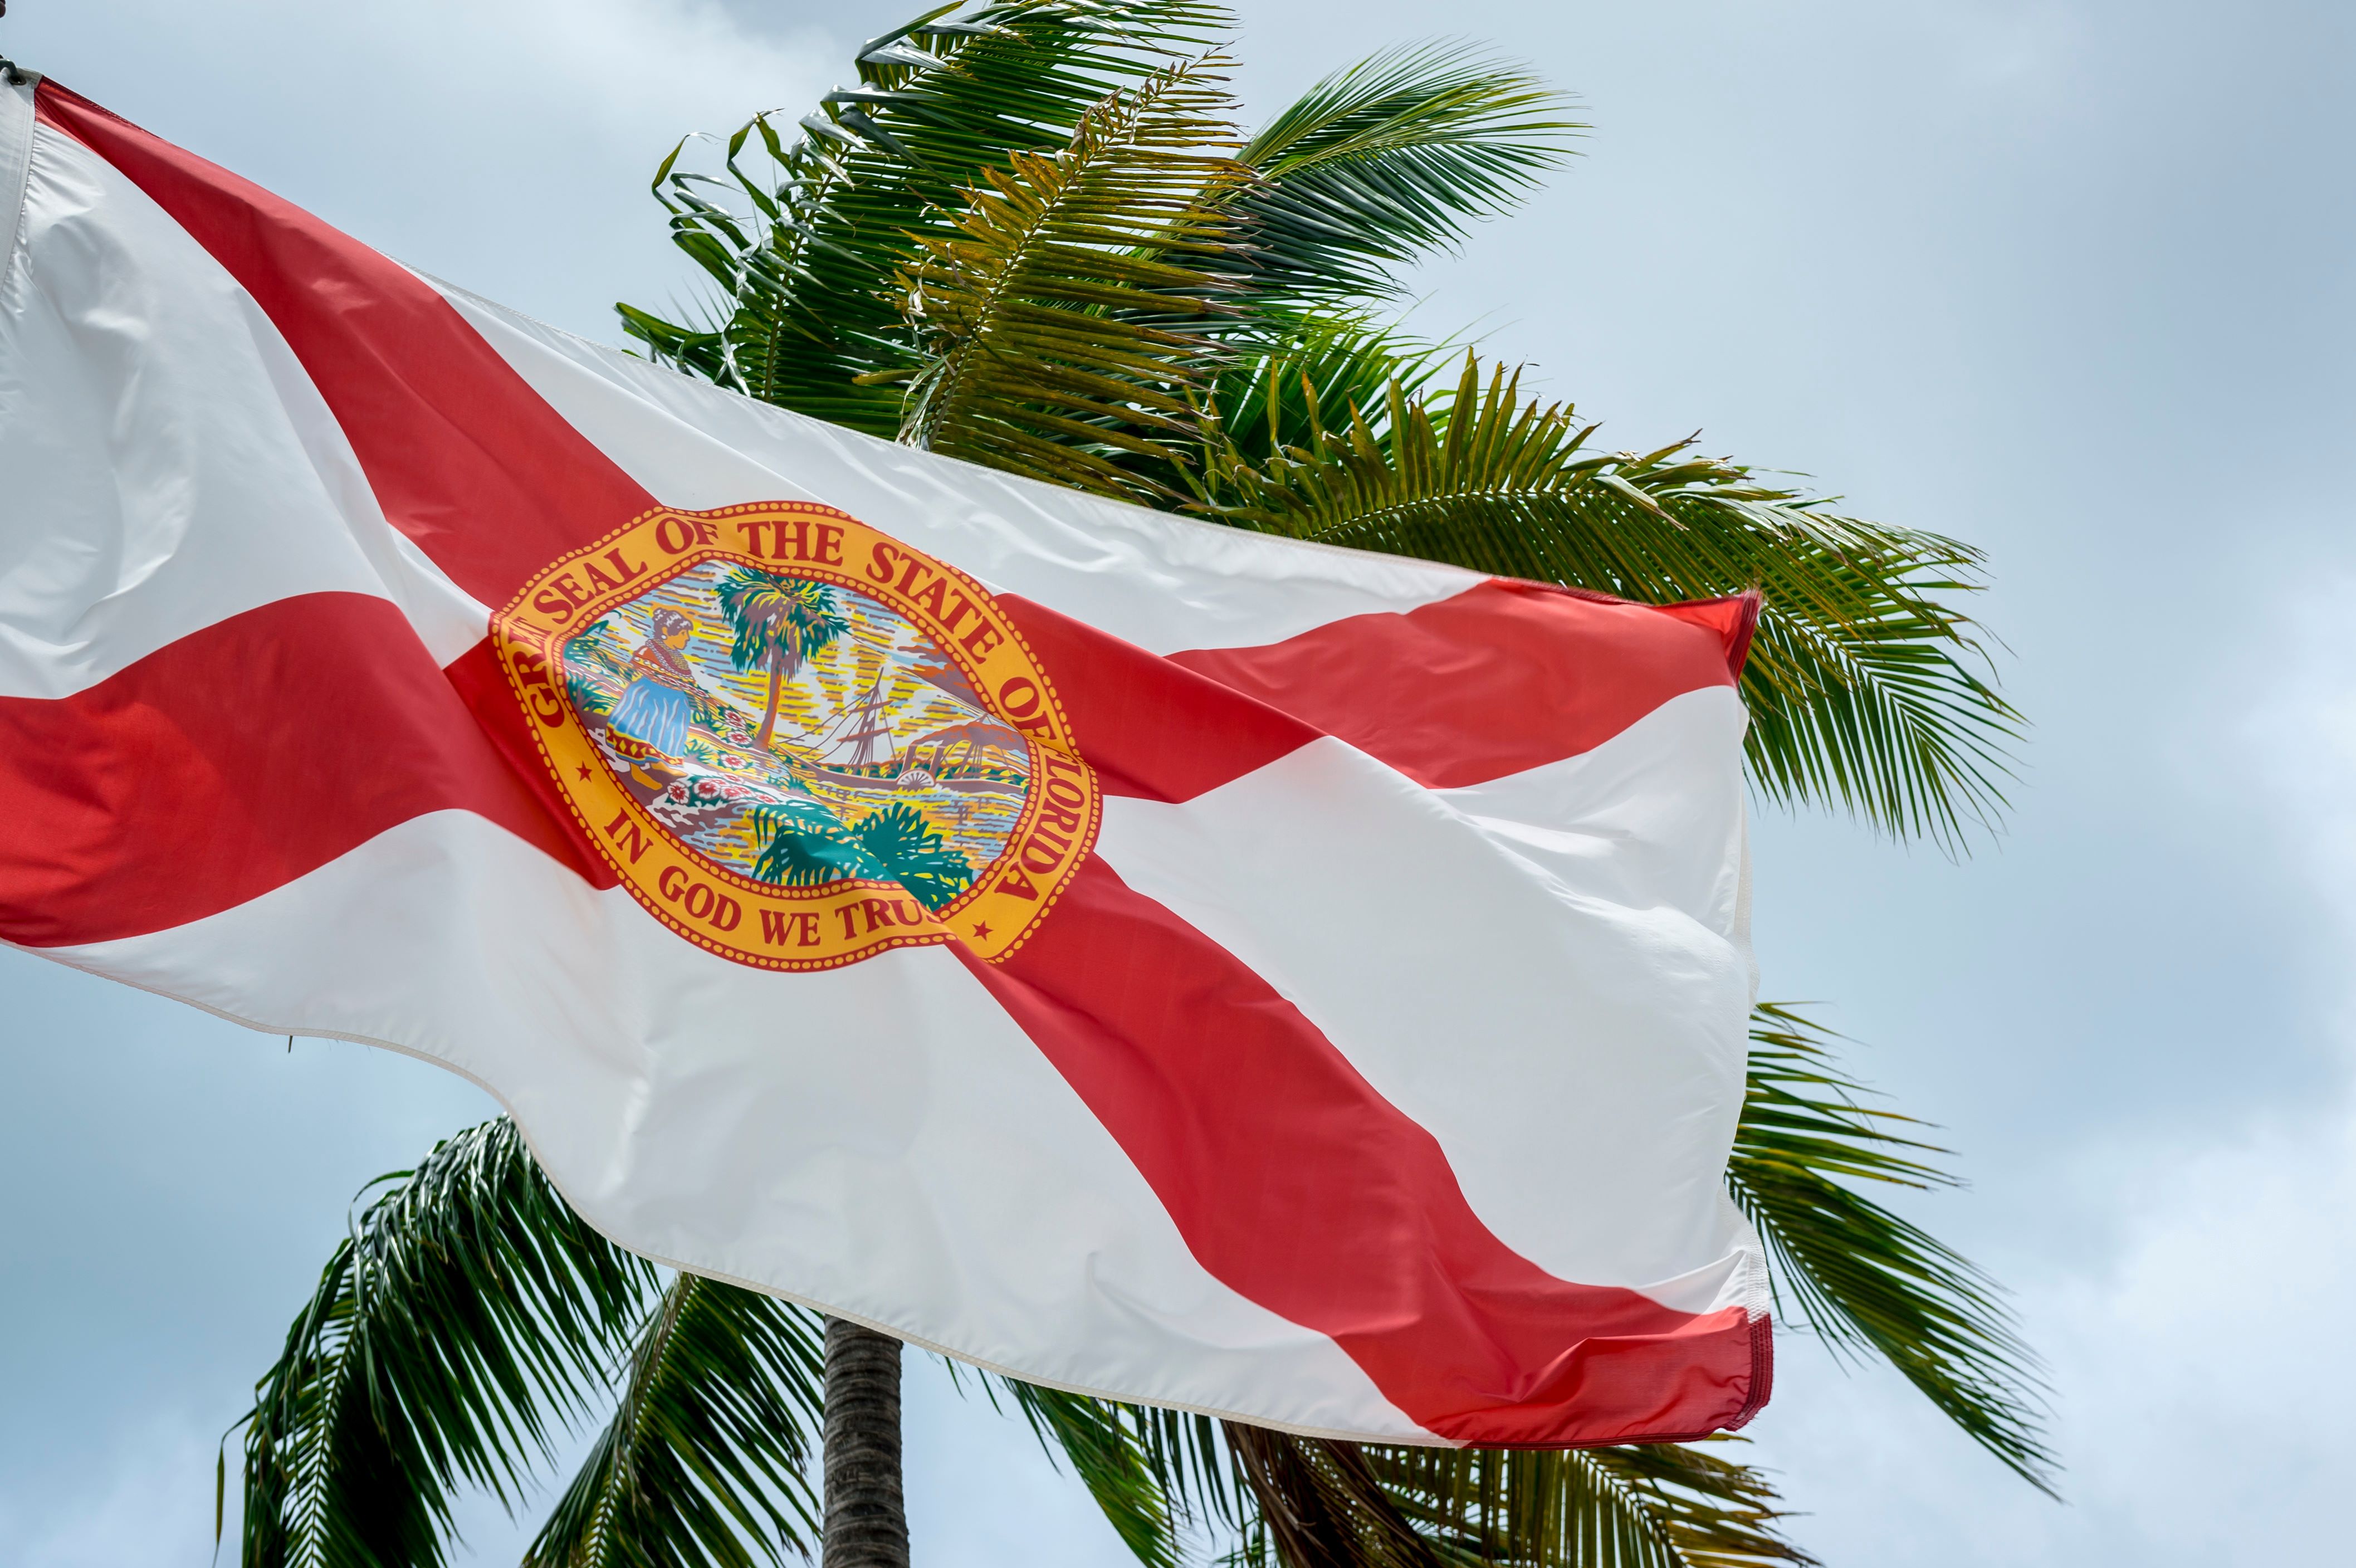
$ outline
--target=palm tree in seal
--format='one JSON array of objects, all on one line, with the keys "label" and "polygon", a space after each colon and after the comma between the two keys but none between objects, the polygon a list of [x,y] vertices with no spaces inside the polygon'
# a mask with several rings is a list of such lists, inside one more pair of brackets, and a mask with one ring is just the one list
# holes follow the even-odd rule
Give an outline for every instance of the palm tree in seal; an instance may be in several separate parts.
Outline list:
[{"label": "palm tree in seal", "polygon": [[806,660],[848,630],[830,586],[755,569],[735,568],[716,588],[716,597],[734,631],[732,660],[738,671],[762,670],[768,677],[764,712],[754,744],[766,750],[772,744],[784,687]]},{"label": "palm tree in seal", "polygon": [[[1016,472],[1222,523],[1663,602],[1762,589],[1766,606],[1743,681],[1751,784],[1771,804],[1842,809],[1882,832],[1959,849],[1997,818],[2017,728],[1960,603],[1979,583],[1979,553],[1954,539],[1852,516],[1687,441],[1645,452],[1606,449],[1573,406],[1530,396],[1514,365],[1415,338],[1388,317],[1416,262],[1506,210],[1572,150],[1568,106],[1526,68],[1454,45],[1393,50],[1333,73],[1256,131],[1239,129],[1222,81],[1233,15],[1203,0],[1010,0],[936,10],[859,48],[855,78],[795,121],[758,115],[699,168],[676,148],[655,177],[676,240],[711,285],[692,320],[622,306],[623,325],[654,358],[817,418]],[[376,1189],[297,1317],[242,1429],[245,1563],[443,1563],[461,1487],[519,1500],[563,1431],[588,1422],[597,1434],[526,1557],[533,1564],[774,1563],[819,1547],[828,1568],[905,1568],[895,1341],[750,1291],[647,1265],[587,1230],[500,1118],[453,1138]],[[1712,1568],[1813,1561],[1783,1533],[1776,1493],[1734,1440],[1549,1452],[1394,1447],[1325,1441],[1055,1391],[942,1364],[1019,1420],[1086,1488],[1145,1568],[1218,1561],[1243,1568]],[[2050,1490],[2038,1372],[1992,1281],[1873,1195],[1952,1184],[1941,1152],[1839,1068],[1837,1038],[1788,1008],[1754,1015],[1749,1088],[1725,1181],[1766,1239],[1783,1324],[1894,1368],[1999,1462]],[[782,674],[819,645],[772,585],[750,585],[737,663]]]}]

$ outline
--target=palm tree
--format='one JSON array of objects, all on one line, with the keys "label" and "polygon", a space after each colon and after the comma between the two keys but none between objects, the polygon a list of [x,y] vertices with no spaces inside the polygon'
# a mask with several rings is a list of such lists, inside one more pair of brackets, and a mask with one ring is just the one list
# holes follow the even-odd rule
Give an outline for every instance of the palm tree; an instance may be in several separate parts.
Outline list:
[{"label": "palm tree", "polygon": [[[1235,526],[1419,556],[1659,601],[1763,588],[1767,606],[1743,681],[1752,785],[1772,803],[1841,808],[1884,832],[1958,848],[1997,814],[2018,717],[1996,691],[1959,598],[1977,585],[1978,553],[1942,536],[1858,519],[1685,443],[1645,453],[1603,450],[1573,407],[1528,397],[1514,367],[1415,339],[1384,318],[1415,261],[1505,210],[1571,150],[1565,104],[1526,69],[1454,47],[1396,50],[1333,74],[1256,133],[1238,131],[1220,79],[1233,17],[1205,0],[1009,0],[935,12],[859,49],[856,79],[791,125],[764,114],[728,138],[715,174],[664,160],[654,187],[712,290],[691,325],[624,305],[624,325],[656,358],[816,417],[1014,471]],[[896,1345],[765,1296],[643,1264],[586,1230],[499,1119],[442,1144],[415,1170],[385,1178],[295,1322],[244,1426],[245,1560],[440,1563],[456,1487],[516,1497],[562,1428],[606,1411],[605,1425],[530,1552],[532,1563],[755,1563],[823,1542],[829,1568],[906,1563],[899,1500]],[[1811,1560],[1782,1533],[1776,1494],[1732,1441],[1545,1453],[1384,1447],[1314,1440],[948,1370],[1022,1419],[1085,1486],[1147,1568],[1225,1554],[1254,1568],[1746,1564]],[[1987,1276],[1869,1194],[1950,1184],[1942,1154],[1837,1067],[1835,1037],[1787,1008],[1754,1016],[1749,1090],[1726,1182],[1767,1240],[1783,1317],[1844,1353],[1885,1359],[2004,1465],[2050,1490],[2036,1366]],[[869,854],[831,841],[778,851],[781,880],[806,853]],[[807,1472],[824,1423],[824,1493]]]},{"label": "palm tree", "polygon": [[755,736],[756,746],[768,747],[775,731],[783,688],[807,659],[847,631],[847,623],[838,612],[832,589],[827,585],[740,566],[717,586],[717,598],[734,632],[731,659],[739,671],[765,670],[768,676],[764,714]]}]

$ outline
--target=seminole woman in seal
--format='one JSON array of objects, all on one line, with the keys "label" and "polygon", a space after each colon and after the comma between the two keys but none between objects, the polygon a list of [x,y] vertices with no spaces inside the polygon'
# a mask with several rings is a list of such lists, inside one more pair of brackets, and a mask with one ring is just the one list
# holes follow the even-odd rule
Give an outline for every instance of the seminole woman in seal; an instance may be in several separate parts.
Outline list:
[{"label": "seminole woman in seal", "polygon": [[642,766],[648,757],[681,757],[700,687],[683,652],[692,629],[686,615],[666,606],[656,610],[650,618],[648,637],[632,659],[630,682],[607,718],[606,741],[612,751],[627,761],[633,777],[650,789],[662,787]]}]

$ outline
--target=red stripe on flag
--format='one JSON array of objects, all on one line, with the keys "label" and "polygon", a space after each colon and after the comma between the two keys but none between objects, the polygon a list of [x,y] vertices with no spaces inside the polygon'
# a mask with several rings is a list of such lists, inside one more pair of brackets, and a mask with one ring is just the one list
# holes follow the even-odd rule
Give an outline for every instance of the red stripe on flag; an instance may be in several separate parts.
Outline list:
[{"label": "red stripe on flag", "polygon": [[1735,682],[1757,613],[1758,596],[1655,607],[1495,578],[1453,596],[1406,612],[1348,617],[1268,646],[1179,652],[1164,659],[1020,596],[997,596],[1051,674],[1080,748],[1111,793],[1181,802],[1255,770],[1323,735],[1344,740],[1429,789],[1467,786],[1579,755],[1612,738],[1674,696]]},{"label": "red stripe on flag", "polygon": [[657,504],[625,472],[550,407],[443,297],[404,268],[291,204],[45,80],[36,91],[38,118],[92,149],[160,205],[257,301],[300,360],[351,443],[384,514],[470,596],[498,608],[535,572]]},{"label": "red stripe on flag", "polygon": [[574,852],[570,837],[494,746],[396,606],[374,596],[333,592],[281,600],[206,628],[62,700],[0,697],[0,939],[41,948],[139,935],[198,919],[274,889],[414,816],[448,808],[473,811],[604,886],[612,884],[605,866]]},{"label": "red stripe on flag", "polygon": [[1373,613],[1331,622],[1274,645],[1176,652],[1170,660],[1276,708],[1383,761],[1428,789],[1472,786],[1578,755],[1612,738],[1674,696],[1735,682],[1756,613],[1757,596],[1660,607],[1578,595],[1536,584],[1494,578],[1450,598],[1401,613]]},{"label": "red stripe on flag", "polygon": [[1016,626],[1055,685],[1079,751],[1111,794],[1168,801],[1183,801],[1264,766],[1318,738],[1320,730],[1226,684],[1018,595],[999,594],[994,601]]},{"label": "red stripe on flag", "polygon": [[1436,1140],[1375,1090],[1304,1015],[1237,960],[1092,856],[1063,895],[1056,914],[1001,967],[961,957],[1062,1073],[1144,1174],[1202,1266],[1247,1298],[1336,1340],[1395,1405],[1427,1430],[1459,1442],[1542,1446],[1688,1438],[1740,1423],[1764,1399],[1766,1366],[1756,1332],[1740,1307],[1697,1316],[1669,1309],[1633,1291],[1559,1281],[1507,1248],[1472,1212]]}]

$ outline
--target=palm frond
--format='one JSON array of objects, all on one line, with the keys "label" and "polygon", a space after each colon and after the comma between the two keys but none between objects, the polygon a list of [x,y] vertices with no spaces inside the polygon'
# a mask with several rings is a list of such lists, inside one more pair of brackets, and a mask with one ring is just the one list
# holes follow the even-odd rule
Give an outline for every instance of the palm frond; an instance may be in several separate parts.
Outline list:
[{"label": "palm frond", "polygon": [[1272,1562],[1287,1568],[1438,1568],[1443,1555],[1439,1543],[1417,1530],[1374,1473],[1365,1452],[1355,1444],[1311,1439],[1236,1423],[1223,1423],[1223,1435],[1255,1509],[1241,1539],[1240,1557],[1248,1562]]},{"label": "palm frond", "polygon": [[1166,442],[1194,436],[1192,398],[1213,343],[1164,323],[1215,313],[1221,285],[1197,263],[1231,247],[1215,209],[1223,188],[1239,180],[1216,56],[1173,68],[1091,107],[1058,154],[1012,153],[1008,168],[987,170],[949,232],[918,235],[921,257],[902,275],[926,363],[914,380],[902,437],[919,446],[1059,483],[1135,497],[1151,487],[1114,459],[1119,454],[1167,462],[1182,460]]},{"label": "palm frond", "polygon": [[1842,805],[1893,833],[1923,833],[1955,847],[1972,824],[1993,825],[2019,718],[1983,673],[1986,659],[1969,621],[1947,601],[1977,587],[1978,552],[1934,534],[1842,518],[1730,461],[1692,456],[1687,442],[1647,454],[1590,450],[1595,425],[1520,394],[1518,374],[1496,366],[1484,380],[1471,352],[1451,396],[1418,395],[1403,381],[1387,386],[1380,408],[1323,409],[1312,386],[1272,390],[1301,403],[1312,438],[1254,464],[1235,446],[1210,456],[1200,510],[1224,520],[1322,541],[1458,564],[1483,572],[1571,585],[1649,602],[1673,602],[1761,589],[1766,605],[1741,685],[1753,721],[1746,742],[1752,780],[1771,800]]},{"label": "palm frond", "polygon": [[1712,1452],[1720,1443],[1543,1452],[1363,1445],[1311,1438],[1204,1417],[1068,1394],[992,1376],[982,1380],[994,1402],[1005,1396],[1053,1455],[1066,1458],[1146,1568],[1175,1568],[1190,1531],[1198,1543],[1226,1542],[1225,1558],[1237,1568],[1742,1568],[1813,1561],[1777,1533],[1777,1494],[1761,1474]]},{"label": "palm frond", "polygon": [[[1451,356],[1452,345],[1423,342],[1397,327],[1379,325],[1359,311],[1335,310],[1288,317],[1262,342],[1221,362],[1205,398],[1220,456],[1262,467],[1289,449],[1312,445],[1320,435],[1315,410],[1362,407],[1378,417],[1387,412],[1390,387],[1396,382],[1409,397],[1423,395]],[[1204,479],[1179,475],[1200,499],[1210,497]]]},{"label": "palm frond", "polygon": [[669,211],[672,238],[707,274],[714,290],[700,324],[680,324],[644,307],[618,306],[625,329],[659,357],[758,398],[876,435],[898,434],[905,390],[892,379],[920,368],[892,281],[919,260],[918,236],[942,232],[975,189],[1018,152],[1048,156],[1067,145],[1087,116],[1108,96],[1134,88],[1233,32],[1231,13],[1198,0],[1011,0],[973,9],[945,6],[862,47],[855,85],[837,89],[797,123],[762,114],[729,137],[719,175],[682,165],[683,143],[658,168],[654,189]]},{"label": "palm frond", "polygon": [[1728,1187],[1768,1244],[1778,1294],[1797,1303],[1800,1319],[1837,1351],[1879,1354],[1899,1369],[1951,1420],[2017,1473],[2051,1494],[2053,1462],[2037,1416],[2042,1388],[2035,1362],[1989,1277],[1935,1239],[1862,1195],[1853,1184],[1874,1183],[1917,1189],[1955,1183],[1934,1161],[1945,1152],[1910,1135],[1914,1120],[1863,1103],[1866,1091],[1830,1059],[1834,1036],[1790,1008],[1766,1004],[1753,1015],[1749,1089],[1727,1175]]},{"label": "palm frond", "polygon": [[1248,247],[1222,264],[1242,274],[1251,292],[1267,303],[1355,303],[1396,293],[1398,269],[1461,238],[1469,221],[1509,211],[1570,153],[1570,139],[1585,126],[1564,117],[1569,102],[1526,67],[1452,44],[1428,44],[1385,51],[1323,80],[1250,138],[1238,158],[1261,177],[1237,189],[1231,209]]},{"label": "palm frond", "polygon": [[823,1330],[813,1314],[725,1283],[683,1274],[674,1277],[637,1338],[616,1410],[524,1558],[527,1568],[738,1568],[782,1562],[787,1550],[808,1558],[819,1526],[819,1507],[805,1469],[822,1423]]},{"label": "palm frond", "polygon": [[245,1418],[242,1561],[251,1568],[295,1563],[379,1567],[444,1563],[454,1487],[483,1486],[511,1504],[530,1464],[547,1454],[556,1420],[580,1413],[614,1349],[626,1340],[652,1280],[651,1270],[590,1230],[545,1181],[510,1122],[501,1117],[442,1142],[414,1171],[391,1175],[332,1257]]},{"label": "palm frond", "polygon": [[1758,1472],[1712,1452],[1742,1441],[1726,1438],[1701,1444],[1627,1445],[1563,1451],[1401,1448],[1366,1449],[1367,1468],[1398,1514],[1437,1544],[1451,1561],[1546,1568],[1563,1563],[1587,1568],[1748,1568],[1772,1563],[1810,1564],[1814,1560],[1774,1531],[1781,1514],[1773,1488]]}]

